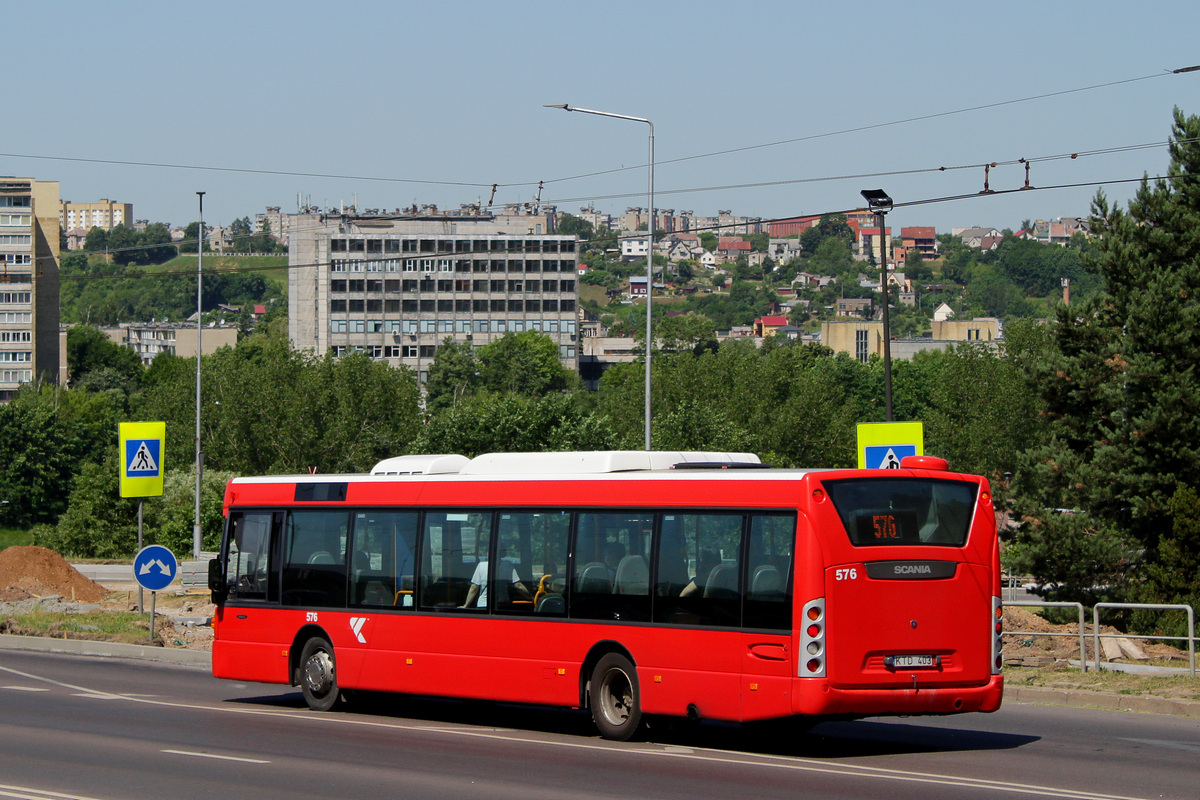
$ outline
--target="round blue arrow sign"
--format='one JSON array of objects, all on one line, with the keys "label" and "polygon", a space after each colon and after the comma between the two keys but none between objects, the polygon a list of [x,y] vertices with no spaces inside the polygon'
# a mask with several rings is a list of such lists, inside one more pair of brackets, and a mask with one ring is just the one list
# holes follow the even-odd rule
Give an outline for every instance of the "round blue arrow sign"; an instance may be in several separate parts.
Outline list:
[{"label": "round blue arrow sign", "polygon": [[134,577],[141,586],[151,591],[158,591],[164,589],[172,582],[176,575],[178,567],[177,560],[170,550],[160,545],[150,545],[143,548],[135,557],[133,563]]}]

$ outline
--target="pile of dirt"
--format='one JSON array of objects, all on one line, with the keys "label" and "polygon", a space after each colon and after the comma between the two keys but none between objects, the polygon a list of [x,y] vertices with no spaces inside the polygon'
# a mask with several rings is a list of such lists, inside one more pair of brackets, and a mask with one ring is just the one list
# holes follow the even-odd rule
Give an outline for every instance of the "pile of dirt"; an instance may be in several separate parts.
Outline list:
[{"label": "pile of dirt", "polygon": [[[1044,667],[1054,663],[1080,659],[1079,623],[1055,624],[1025,608],[1007,605],[1003,612],[1003,625],[1006,632],[1003,649],[1005,663],[1011,666]],[[1116,636],[1122,639],[1102,639],[1102,661],[1144,662],[1149,661],[1179,661],[1186,666],[1188,653],[1159,641],[1139,639],[1134,636],[1127,636],[1111,626],[1100,625],[1101,636]],[[1085,622],[1085,638],[1084,647],[1088,661],[1094,660],[1094,626]]]},{"label": "pile of dirt", "polygon": [[98,603],[110,593],[103,586],[87,578],[71,566],[61,555],[50,549],[38,546],[13,546],[0,551],[0,601],[9,602],[52,596],[58,596],[66,600],[87,603]]}]

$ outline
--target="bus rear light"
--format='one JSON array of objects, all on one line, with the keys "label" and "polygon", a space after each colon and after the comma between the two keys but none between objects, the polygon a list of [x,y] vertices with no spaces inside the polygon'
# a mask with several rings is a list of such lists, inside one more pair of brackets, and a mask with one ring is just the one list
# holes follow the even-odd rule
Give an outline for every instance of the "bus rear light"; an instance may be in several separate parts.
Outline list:
[{"label": "bus rear light", "polygon": [[799,677],[826,677],[826,663],[824,657],[826,645],[825,639],[826,625],[820,624],[824,619],[824,598],[818,598],[805,603],[802,616],[811,622],[801,632],[800,650],[812,657],[799,665]]},{"label": "bus rear light", "polygon": [[993,595],[992,601],[994,624],[994,633],[992,641],[992,674],[1000,674],[1003,666],[1003,613],[1002,598]]},{"label": "bus rear light", "polygon": [[822,502],[825,498],[825,494],[823,490],[818,488],[813,491],[812,496],[815,502]]}]

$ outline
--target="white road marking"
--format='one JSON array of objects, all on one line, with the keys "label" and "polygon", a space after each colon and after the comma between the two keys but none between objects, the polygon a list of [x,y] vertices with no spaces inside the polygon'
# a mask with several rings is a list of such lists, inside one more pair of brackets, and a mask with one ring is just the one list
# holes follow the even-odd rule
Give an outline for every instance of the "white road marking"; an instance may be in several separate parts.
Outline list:
[{"label": "white road marking", "polygon": [[46,791],[33,788],[0,784],[0,797],[20,798],[24,800],[95,800],[97,799],[84,796]]},{"label": "white road marking", "polygon": [[268,760],[257,759],[198,752],[166,749],[161,751],[163,753],[195,757],[259,764],[267,764],[272,763]]},{"label": "white road marking", "polygon": [[[723,751],[699,748],[692,754],[670,751],[665,747],[650,748],[610,743],[526,739],[524,743],[558,748],[610,752],[615,750],[629,754],[663,758],[673,758],[862,778],[873,778],[888,781],[952,786],[1015,794],[1064,798],[1071,800],[1150,800],[1143,798],[1029,784],[849,764],[798,757],[733,755]],[[417,724],[370,719],[363,719],[303,710],[294,712],[206,705],[125,696],[107,692],[91,692],[86,688],[0,666],[0,670],[20,677],[102,697],[179,709],[294,719],[314,723],[410,731],[420,730],[439,734],[513,742],[511,733],[465,728],[458,729],[434,728]]]},{"label": "white road marking", "polygon": [[1200,744],[1167,740],[1142,739],[1138,738],[1126,738],[1123,740],[1138,743],[1145,744],[1172,749],[1176,749],[1194,753],[1200,753]]},{"label": "white road marking", "polygon": [[0,687],[2,689],[11,691],[30,692],[47,692],[51,690],[43,687],[37,687],[14,685]]}]

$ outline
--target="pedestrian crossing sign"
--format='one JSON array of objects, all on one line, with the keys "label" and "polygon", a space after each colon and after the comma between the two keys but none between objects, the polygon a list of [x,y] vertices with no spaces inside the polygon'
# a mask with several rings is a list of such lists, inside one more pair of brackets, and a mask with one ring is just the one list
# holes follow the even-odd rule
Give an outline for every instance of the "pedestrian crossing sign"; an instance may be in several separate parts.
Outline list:
[{"label": "pedestrian crossing sign", "polygon": [[163,492],[163,443],[165,439],[165,422],[119,423],[120,497],[142,497],[161,496]]},{"label": "pedestrian crossing sign", "polygon": [[857,426],[858,454],[858,468],[863,469],[899,469],[902,458],[906,456],[923,455],[923,424],[919,422],[893,422],[889,423],[862,423]]}]

